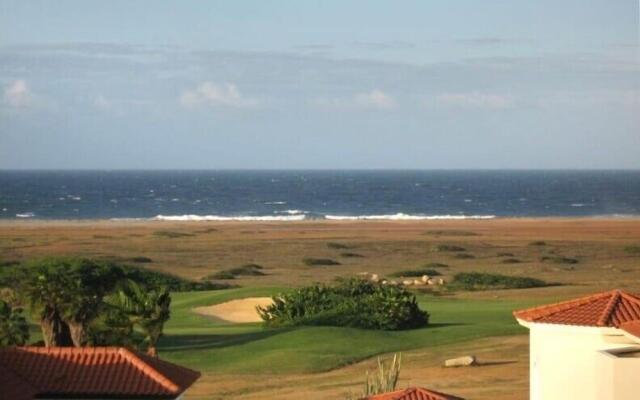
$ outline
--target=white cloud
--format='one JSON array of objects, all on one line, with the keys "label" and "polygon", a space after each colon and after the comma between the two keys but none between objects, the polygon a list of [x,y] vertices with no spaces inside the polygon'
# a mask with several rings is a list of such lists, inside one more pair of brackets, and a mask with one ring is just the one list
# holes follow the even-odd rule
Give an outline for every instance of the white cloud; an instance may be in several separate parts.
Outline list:
[{"label": "white cloud", "polygon": [[512,108],[514,105],[514,100],[512,96],[508,95],[491,94],[487,93],[471,92],[465,93],[447,93],[441,94],[436,97],[436,103],[447,106],[469,108],[498,109],[503,109]]},{"label": "white cloud", "polygon": [[34,97],[25,80],[16,80],[7,86],[4,91],[4,97],[5,103],[12,107],[19,108],[26,108],[32,105]]},{"label": "white cloud", "polygon": [[373,91],[362,93],[358,93],[350,98],[317,99],[311,102],[316,105],[325,108],[350,109],[363,109],[388,110],[396,108],[397,104],[396,100],[388,94],[378,89],[371,90]]},{"label": "white cloud", "polygon": [[247,108],[255,107],[260,103],[255,99],[246,97],[240,93],[235,84],[227,83],[223,85],[218,85],[209,81],[205,81],[195,88],[184,92],[179,98],[180,104],[188,108],[196,108],[201,106],[220,107]]}]

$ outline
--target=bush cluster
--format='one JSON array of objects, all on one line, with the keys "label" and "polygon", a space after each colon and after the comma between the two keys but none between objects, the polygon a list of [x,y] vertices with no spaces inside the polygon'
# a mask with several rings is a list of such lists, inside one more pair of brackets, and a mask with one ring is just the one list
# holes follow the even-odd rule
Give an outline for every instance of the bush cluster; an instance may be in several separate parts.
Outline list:
[{"label": "bush cluster", "polygon": [[262,271],[263,267],[259,265],[255,264],[246,264],[239,267],[229,269],[220,271],[212,274],[207,277],[209,279],[218,279],[222,280],[227,279],[234,279],[239,276],[262,276],[266,274]]},{"label": "bush cluster", "polygon": [[305,265],[310,266],[330,266],[341,265],[340,262],[331,259],[323,258],[318,258],[306,257],[302,260]]},{"label": "bush cluster", "polygon": [[546,282],[539,279],[528,277],[509,276],[497,274],[472,272],[468,273],[459,273],[455,275],[451,286],[460,288],[466,290],[479,290],[502,289],[517,289],[541,287],[548,286]]},{"label": "bush cluster", "polygon": [[419,308],[415,296],[403,288],[379,284],[356,278],[338,280],[336,285],[315,285],[299,289],[292,292],[275,296],[272,305],[263,308],[259,307],[258,311],[266,326],[272,327],[305,325],[350,327],[367,329],[390,330],[401,330],[421,327],[428,324],[429,314]]}]

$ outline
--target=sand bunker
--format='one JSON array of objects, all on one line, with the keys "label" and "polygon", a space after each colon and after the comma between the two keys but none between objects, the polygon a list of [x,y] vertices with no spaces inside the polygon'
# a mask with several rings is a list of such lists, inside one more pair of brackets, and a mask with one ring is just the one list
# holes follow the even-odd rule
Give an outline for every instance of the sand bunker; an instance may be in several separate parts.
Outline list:
[{"label": "sand bunker", "polygon": [[192,310],[196,313],[202,315],[215,317],[229,322],[242,323],[255,322],[259,322],[262,320],[256,310],[256,306],[264,307],[274,303],[270,297],[252,297],[254,298],[249,298],[234,300],[223,303],[210,306],[197,307]]}]

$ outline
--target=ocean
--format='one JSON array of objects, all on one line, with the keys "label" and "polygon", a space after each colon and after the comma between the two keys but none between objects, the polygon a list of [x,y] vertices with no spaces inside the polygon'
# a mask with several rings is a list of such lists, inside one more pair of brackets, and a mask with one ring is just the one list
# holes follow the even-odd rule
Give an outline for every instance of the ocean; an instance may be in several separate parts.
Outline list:
[{"label": "ocean", "polygon": [[623,217],[640,216],[640,171],[303,171],[0,171],[0,219],[119,219],[296,221],[306,219],[330,219],[341,220],[374,219],[404,220],[518,217]]}]

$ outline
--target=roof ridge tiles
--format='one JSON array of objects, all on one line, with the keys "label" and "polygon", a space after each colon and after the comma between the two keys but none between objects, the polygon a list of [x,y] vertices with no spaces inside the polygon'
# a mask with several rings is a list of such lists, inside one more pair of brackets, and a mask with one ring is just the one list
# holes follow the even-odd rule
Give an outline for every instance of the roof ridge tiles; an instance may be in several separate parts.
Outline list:
[{"label": "roof ridge tiles", "polygon": [[597,325],[600,326],[607,326],[607,324],[610,319],[616,305],[619,301],[621,297],[621,293],[620,290],[615,290],[612,294],[607,306],[603,311],[598,320]]},{"label": "roof ridge tiles", "polygon": [[640,296],[616,289],[575,299],[535,307],[527,309],[514,311],[513,315],[518,319],[531,322],[552,324],[618,328],[621,324],[629,321],[640,320]]},{"label": "roof ridge tiles", "polygon": [[180,388],[175,383],[155,369],[150,366],[139,357],[136,353],[129,350],[123,347],[124,348],[119,348],[119,353],[125,358],[133,365],[143,373],[153,379],[158,383],[169,391],[175,393],[179,392]]}]

